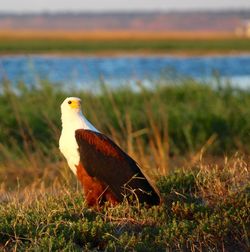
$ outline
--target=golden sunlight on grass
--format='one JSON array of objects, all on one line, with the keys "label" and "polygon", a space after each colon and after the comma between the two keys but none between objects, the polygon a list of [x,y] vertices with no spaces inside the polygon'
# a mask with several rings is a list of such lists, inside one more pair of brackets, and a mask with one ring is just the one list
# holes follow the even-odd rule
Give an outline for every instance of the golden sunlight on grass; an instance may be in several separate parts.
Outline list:
[{"label": "golden sunlight on grass", "polygon": [[2,30],[0,33],[0,38],[4,40],[9,40],[16,39],[21,40],[40,39],[79,40],[142,40],[186,40],[201,39],[199,40],[229,39],[238,38],[234,33],[226,32],[187,32],[183,31],[179,32],[160,32],[126,31],[121,31],[117,30],[111,31],[100,30],[92,31],[82,31],[48,30]]}]

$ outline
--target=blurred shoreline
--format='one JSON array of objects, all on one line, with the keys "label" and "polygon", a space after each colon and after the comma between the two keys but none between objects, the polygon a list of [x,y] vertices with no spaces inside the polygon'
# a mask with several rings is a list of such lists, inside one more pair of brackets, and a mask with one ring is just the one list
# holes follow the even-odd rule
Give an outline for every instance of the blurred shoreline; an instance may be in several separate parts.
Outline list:
[{"label": "blurred shoreline", "polygon": [[36,56],[49,58],[49,57],[53,58],[54,57],[58,58],[59,57],[63,58],[66,57],[82,58],[83,57],[91,58],[93,57],[104,58],[108,57],[113,58],[126,57],[130,58],[139,57],[145,57],[149,58],[158,57],[162,58],[169,57],[179,58],[202,57],[210,57],[208,56],[218,57],[225,56],[223,57],[238,56],[246,56],[250,55],[250,51],[231,51],[227,52],[215,51],[199,51],[201,52],[185,51],[185,50],[173,52],[168,52],[162,51],[164,52],[144,51],[133,51],[135,52],[128,51],[124,51],[111,51],[89,52],[81,52],[83,51],[75,52],[42,52],[30,53],[20,52],[14,53],[4,52],[0,52],[0,57],[11,57],[27,55],[31,57],[36,57]]},{"label": "blurred shoreline", "polygon": [[0,38],[8,40],[15,39],[23,40],[30,39],[54,39],[77,40],[127,40],[129,39],[136,40],[140,39],[145,40],[167,40],[165,39],[174,40],[184,40],[182,39],[189,40],[196,39],[200,40],[229,39],[242,38],[242,36],[237,36],[234,32],[218,31],[141,31],[119,30],[98,30],[88,31],[80,30],[76,31],[58,30],[35,29],[37,30],[27,29],[2,29],[0,32]]},{"label": "blurred shoreline", "polygon": [[242,36],[238,36],[233,33],[223,32],[148,32],[120,31],[91,31],[87,32],[75,31],[71,32],[65,31],[44,31],[21,30],[17,31],[13,30],[0,31],[0,55],[40,54],[62,56],[66,55],[79,56],[110,56],[114,57],[123,55],[128,56],[142,55],[149,56],[164,56],[169,55],[185,57],[194,56],[229,55],[250,54],[250,39]]}]

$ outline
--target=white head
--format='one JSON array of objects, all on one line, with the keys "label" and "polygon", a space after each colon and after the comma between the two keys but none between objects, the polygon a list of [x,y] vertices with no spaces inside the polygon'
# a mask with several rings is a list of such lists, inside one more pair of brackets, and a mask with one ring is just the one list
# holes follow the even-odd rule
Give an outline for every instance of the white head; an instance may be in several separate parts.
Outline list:
[{"label": "white head", "polygon": [[77,97],[67,97],[63,102],[61,105],[61,116],[63,128],[65,125],[68,129],[69,127],[73,130],[80,129],[80,128],[89,129],[96,131],[98,130],[83,116],[82,112],[81,103],[81,99]]},{"label": "white head", "polygon": [[68,125],[73,124],[74,124],[74,122],[81,120],[82,116],[83,117],[81,109],[81,99],[77,97],[67,97],[63,102],[61,105],[61,115],[62,123],[63,125],[68,124]]},{"label": "white head", "polygon": [[63,102],[61,105],[61,110],[62,114],[66,113],[67,114],[77,113],[81,112],[81,99],[77,97],[67,97]]}]

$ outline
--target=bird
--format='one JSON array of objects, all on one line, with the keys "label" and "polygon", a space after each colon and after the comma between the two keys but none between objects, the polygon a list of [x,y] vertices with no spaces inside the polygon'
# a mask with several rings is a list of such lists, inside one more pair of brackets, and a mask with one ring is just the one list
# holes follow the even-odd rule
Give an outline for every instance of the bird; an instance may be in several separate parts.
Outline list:
[{"label": "bird", "polygon": [[159,205],[161,200],[157,189],[149,182],[137,163],[110,138],[95,128],[86,118],[82,112],[81,99],[77,97],[68,97],[61,103],[61,115],[62,129],[59,141],[59,149],[66,159],[69,167],[73,171],[82,186],[85,199],[88,206],[93,207],[98,207],[102,205],[106,202],[111,205],[116,205],[126,200],[131,204],[138,202],[150,206]]}]

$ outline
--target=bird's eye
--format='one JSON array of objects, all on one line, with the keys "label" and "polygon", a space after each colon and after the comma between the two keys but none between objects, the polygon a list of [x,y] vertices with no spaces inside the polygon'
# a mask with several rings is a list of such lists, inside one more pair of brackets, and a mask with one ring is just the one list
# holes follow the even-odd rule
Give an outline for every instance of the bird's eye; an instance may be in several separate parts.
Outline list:
[{"label": "bird's eye", "polygon": [[68,104],[71,104],[72,102],[73,101],[68,101]]}]

